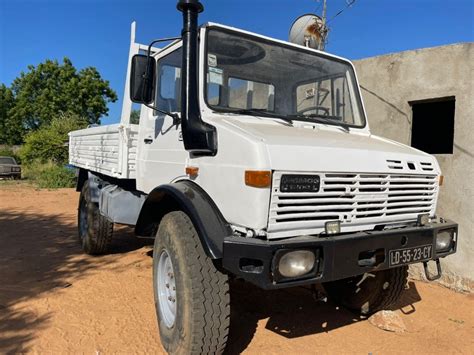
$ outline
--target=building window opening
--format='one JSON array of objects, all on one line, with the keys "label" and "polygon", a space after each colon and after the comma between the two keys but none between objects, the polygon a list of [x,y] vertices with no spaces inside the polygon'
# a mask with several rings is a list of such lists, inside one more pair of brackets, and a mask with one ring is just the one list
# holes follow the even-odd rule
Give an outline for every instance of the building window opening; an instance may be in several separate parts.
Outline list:
[{"label": "building window opening", "polygon": [[455,102],[455,96],[435,99],[409,102],[412,108],[412,129],[411,146],[430,154],[453,154],[454,132]]}]

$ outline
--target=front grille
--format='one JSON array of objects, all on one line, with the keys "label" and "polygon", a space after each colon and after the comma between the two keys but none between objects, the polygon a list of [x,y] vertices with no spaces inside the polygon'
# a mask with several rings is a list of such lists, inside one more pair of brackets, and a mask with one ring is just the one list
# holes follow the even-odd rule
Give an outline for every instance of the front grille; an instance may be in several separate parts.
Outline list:
[{"label": "front grille", "polygon": [[424,171],[433,171],[434,169],[433,164],[430,162],[420,162],[421,168]]},{"label": "front grille", "polygon": [[322,178],[319,192],[307,192],[303,193],[295,192],[286,193],[279,190],[282,172],[274,172],[273,177],[272,194],[268,228],[268,232],[295,229],[323,229],[326,221],[331,220],[340,220],[343,226],[370,224],[382,224],[387,222],[416,219],[419,214],[426,213],[433,214],[437,195],[438,185],[436,175],[380,174],[335,173],[314,173]]}]

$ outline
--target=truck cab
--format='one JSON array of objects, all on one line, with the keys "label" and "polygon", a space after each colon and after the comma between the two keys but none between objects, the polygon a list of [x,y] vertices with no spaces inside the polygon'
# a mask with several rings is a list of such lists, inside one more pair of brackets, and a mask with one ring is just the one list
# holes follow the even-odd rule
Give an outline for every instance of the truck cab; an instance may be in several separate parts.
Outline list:
[{"label": "truck cab", "polygon": [[[200,48],[198,100],[201,118],[215,128],[217,145],[211,155],[191,154],[184,149],[181,127],[169,116],[144,106],[140,117],[139,143],[137,162],[137,188],[148,193],[158,185],[181,179],[189,179],[204,189],[234,228],[271,239],[323,233],[326,221],[340,220],[342,233],[369,230],[377,226],[416,221],[418,214],[435,214],[440,171],[435,158],[423,152],[371,134],[362,101],[353,65],[347,60],[322,52],[216,24],[206,24],[200,28]],[[169,46],[156,55],[157,72],[156,105],[180,115],[182,41]],[[267,183],[254,186],[243,177],[261,174]],[[186,167],[193,167],[196,173],[192,175],[185,174]]]},{"label": "truck cab", "polygon": [[[439,165],[434,157],[418,150],[371,134],[354,67],[350,61],[321,51],[214,23],[197,26],[198,13],[204,9],[198,0],[178,1],[178,9],[183,12],[183,35],[161,49],[135,43],[133,30],[121,124],[70,132],[70,163],[79,168],[78,189],[81,193],[78,222],[80,239],[85,251],[93,254],[105,252],[115,223],[133,225],[137,236],[155,238],[153,276],[156,307],[162,343],[169,352],[209,353],[223,351],[227,337],[229,317],[229,279],[240,278],[266,289],[322,283],[330,297],[348,308],[367,314],[386,308],[395,302],[404,289],[409,264],[423,262],[429,280],[441,276],[439,259],[456,252],[457,224],[436,216],[436,203],[442,179]],[[132,101],[141,105],[139,124],[130,123]],[[437,263],[437,274],[432,276],[425,267],[431,259]],[[211,337],[204,335],[213,326],[216,330]],[[209,321],[204,328],[198,322],[203,319]]]}]

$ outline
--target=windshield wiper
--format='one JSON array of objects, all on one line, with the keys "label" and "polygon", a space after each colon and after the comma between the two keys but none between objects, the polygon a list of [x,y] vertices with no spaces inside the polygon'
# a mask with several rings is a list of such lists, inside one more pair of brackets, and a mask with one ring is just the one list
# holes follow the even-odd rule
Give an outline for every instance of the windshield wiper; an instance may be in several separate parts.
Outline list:
[{"label": "windshield wiper", "polygon": [[292,124],[293,122],[292,118],[274,113],[265,109],[259,109],[253,108],[255,109],[226,109],[225,111],[226,113],[243,114],[247,114],[260,116],[265,117],[277,118],[289,123]]},{"label": "windshield wiper", "polygon": [[341,127],[348,131],[350,126],[347,124],[338,120],[339,118],[336,116],[329,116],[314,114],[302,115],[304,114],[298,114],[294,115],[290,115],[289,117],[294,120],[302,121],[307,122],[314,122],[326,124],[336,125]]}]

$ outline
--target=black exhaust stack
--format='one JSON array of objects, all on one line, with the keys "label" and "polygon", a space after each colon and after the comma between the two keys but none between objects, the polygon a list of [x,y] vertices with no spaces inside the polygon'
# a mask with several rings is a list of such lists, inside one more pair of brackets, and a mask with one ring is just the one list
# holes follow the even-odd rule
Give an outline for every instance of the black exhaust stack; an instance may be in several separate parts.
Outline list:
[{"label": "black exhaust stack", "polygon": [[177,9],[183,13],[183,30],[182,28],[183,53],[181,77],[181,119],[183,140],[185,149],[196,155],[215,155],[217,152],[217,133],[215,127],[202,121],[200,112],[198,90],[199,81],[198,60],[198,27],[197,22],[199,13],[203,11],[203,5],[197,0],[178,0]]}]

